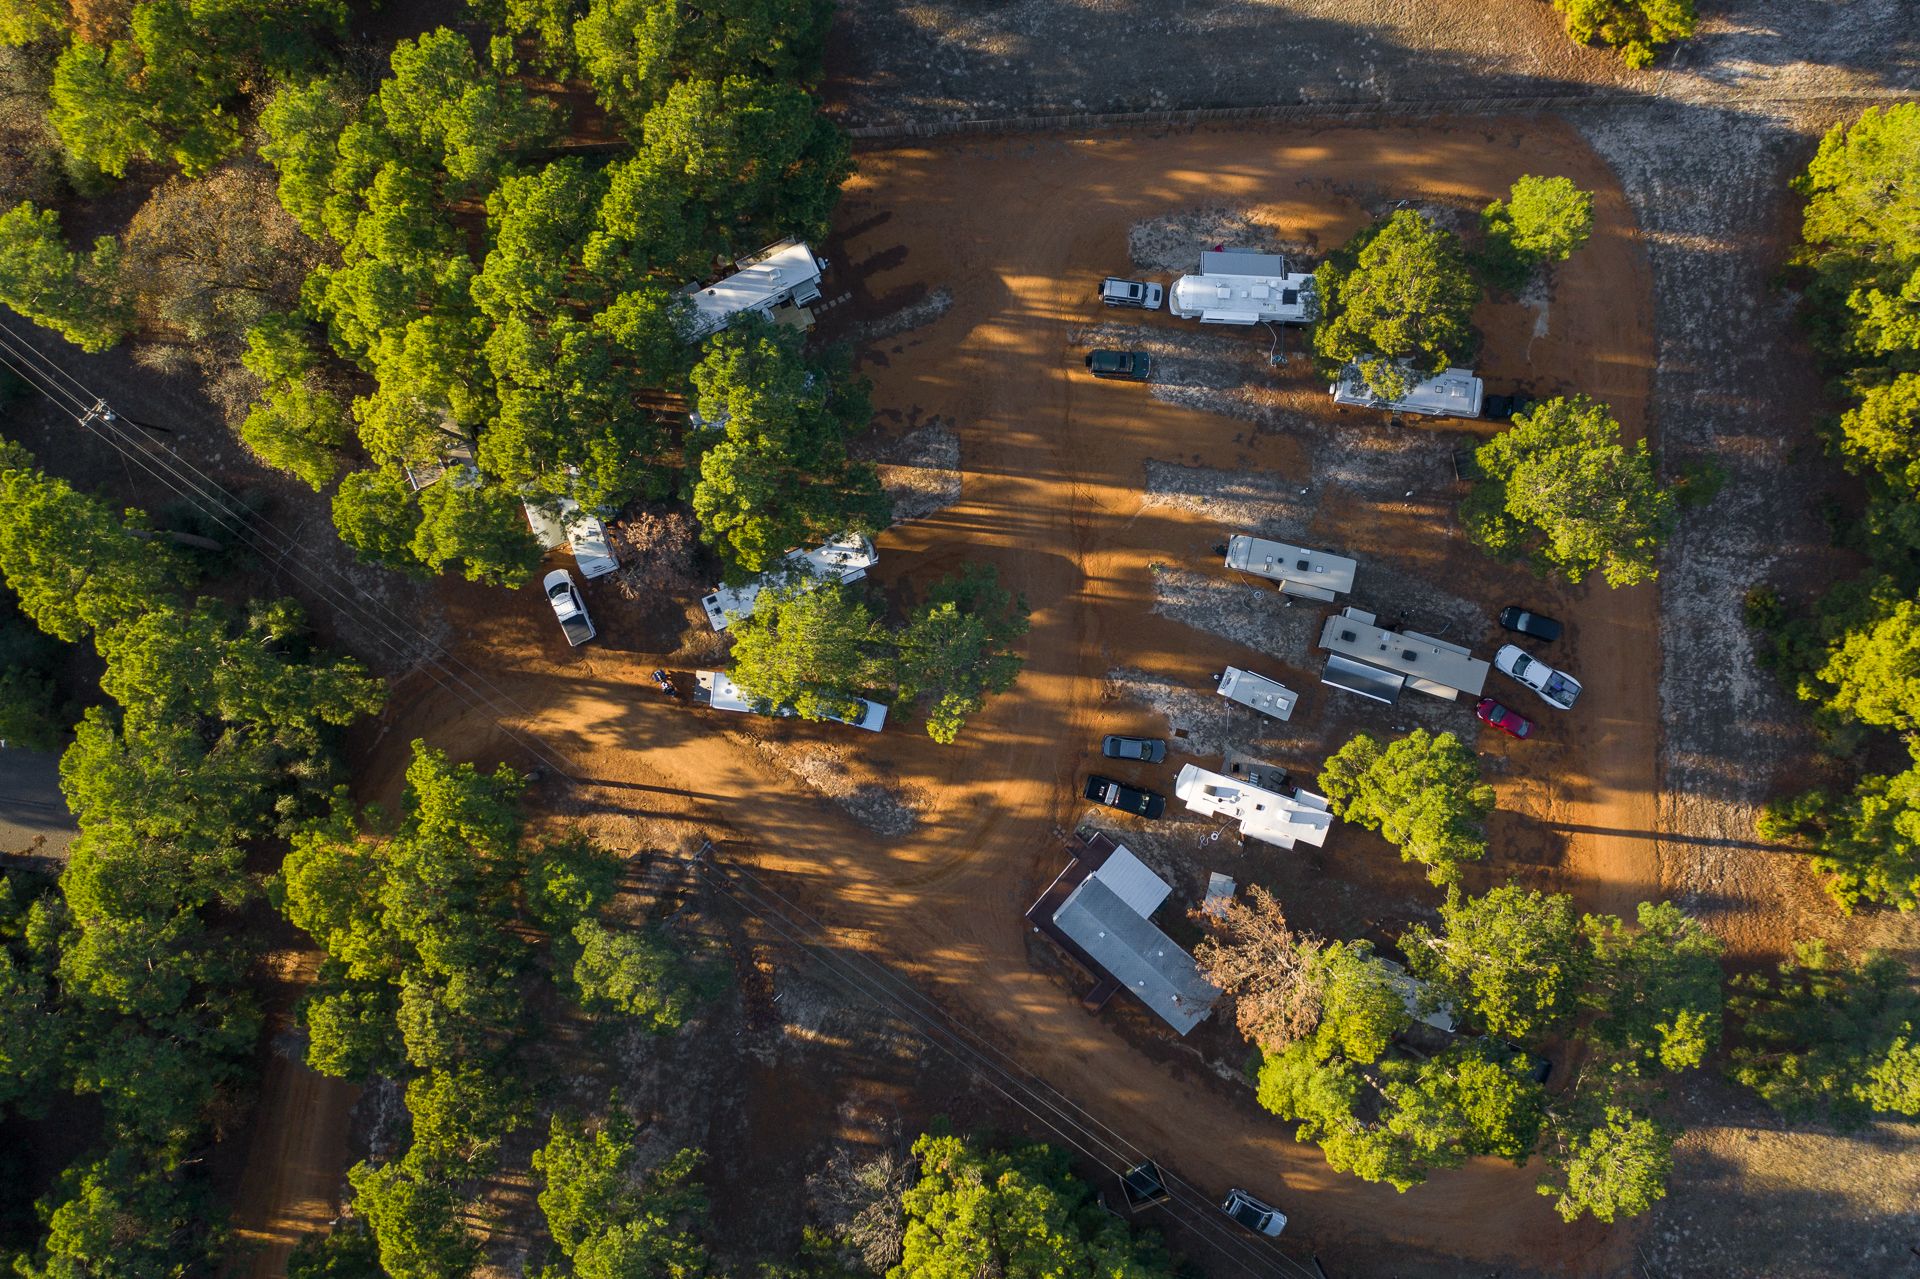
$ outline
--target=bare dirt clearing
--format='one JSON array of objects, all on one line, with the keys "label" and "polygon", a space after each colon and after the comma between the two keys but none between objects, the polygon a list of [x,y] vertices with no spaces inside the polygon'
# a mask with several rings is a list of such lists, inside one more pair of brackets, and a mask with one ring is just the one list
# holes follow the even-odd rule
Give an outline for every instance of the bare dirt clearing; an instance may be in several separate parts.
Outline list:
[{"label": "bare dirt clearing", "polygon": [[[1323,391],[1303,368],[1271,370],[1265,334],[1205,335],[1221,368],[1262,387],[1310,428],[1249,432],[1244,423],[1084,378],[1076,335],[1107,321],[1092,296],[1100,275],[1125,266],[1132,227],[1220,194],[1299,234],[1333,243],[1396,191],[1462,204],[1485,200],[1528,167],[1551,163],[1603,192],[1600,235],[1563,273],[1551,336],[1531,346],[1532,359],[1606,398],[1637,427],[1650,373],[1644,258],[1608,177],[1568,130],[1479,125],[1463,130],[1205,132],[1080,142],[1056,139],[864,153],[830,254],[857,284],[857,305],[830,311],[823,338],[948,287],[953,304],[938,320],[863,350],[881,411],[954,423],[964,481],[960,501],[881,538],[881,585],[919,584],[972,558],[990,559],[1035,608],[1026,675],[949,749],[899,726],[872,740],[833,727],[757,721],[657,701],[642,682],[659,655],[624,649],[625,636],[569,652],[532,594],[454,597],[464,657],[499,680],[584,783],[566,807],[607,832],[682,815],[743,836],[740,849],[834,926],[911,972],[1019,1060],[1206,1189],[1251,1182],[1291,1196],[1299,1233],[1345,1274],[1410,1264],[1407,1249],[1518,1267],[1613,1273],[1624,1233],[1557,1225],[1526,1172],[1480,1164],[1404,1197],[1336,1175],[1255,1110],[1244,1085],[1223,1079],[1245,1054],[1225,1027],[1201,1045],[1171,1043],[1124,1007],[1090,1018],[1054,966],[1036,972],[1019,912],[1064,860],[1055,834],[1084,812],[1077,788],[1105,731],[1165,733],[1166,722],[1107,683],[1114,667],[1213,699],[1209,676],[1229,662],[1261,666],[1257,652],[1156,613],[1155,562],[1264,598],[1263,588],[1230,580],[1213,555],[1227,514],[1191,493],[1148,505],[1149,476],[1308,474],[1335,440],[1419,470],[1417,493],[1399,471],[1342,461],[1299,502],[1308,535],[1359,557],[1368,599],[1428,582],[1487,633],[1492,611],[1515,594],[1571,618],[1576,640],[1563,652],[1589,682],[1588,701],[1525,754],[1482,741],[1506,807],[1490,875],[1520,874],[1606,907],[1652,875],[1653,667],[1626,659],[1650,643],[1653,593],[1564,592],[1484,562],[1449,533],[1451,443],[1414,428],[1388,446],[1385,427],[1327,413]],[[1326,853],[1304,856],[1209,839],[1211,824],[1180,819],[1143,839],[1189,883],[1206,868],[1274,884],[1329,934],[1384,933],[1430,909],[1433,892],[1378,839],[1343,827]],[[1205,731],[1305,773],[1354,728],[1390,731],[1404,714],[1326,697],[1294,650],[1302,707],[1282,739],[1253,717]],[[841,756],[849,784],[869,781],[926,797],[913,830],[882,839],[770,759],[752,739]],[[418,723],[460,750],[465,717],[431,697],[371,751],[369,773],[391,769]],[[1493,380],[1527,377],[1526,349],[1501,340],[1507,328],[1533,329],[1530,311],[1487,307]],[[1068,191],[1097,193],[1068,220],[1046,215]],[[1134,317],[1141,330],[1175,340],[1183,331],[1165,315]],[[1259,507],[1273,489],[1256,484],[1221,495]],[[1170,768],[1118,772],[1167,790]]]}]

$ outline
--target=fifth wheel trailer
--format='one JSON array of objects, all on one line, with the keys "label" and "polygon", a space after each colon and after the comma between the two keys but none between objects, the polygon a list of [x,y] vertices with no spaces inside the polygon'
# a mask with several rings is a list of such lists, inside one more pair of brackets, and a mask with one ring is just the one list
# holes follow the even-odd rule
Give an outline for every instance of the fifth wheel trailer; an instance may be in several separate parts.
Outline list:
[{"label": "fifth wheel trailer", "polygon": [[1479,418],[1481,414],[1484,389],[1482,381],[1471,370],[1449,368],[1413,385],[1400,397],[1390,400],[1378,394],[1365,381],[1358,364],[1347,364],[1329,389],[1336,404],[1358,407],[1380,408],[1392,411],[1435,417]]}]

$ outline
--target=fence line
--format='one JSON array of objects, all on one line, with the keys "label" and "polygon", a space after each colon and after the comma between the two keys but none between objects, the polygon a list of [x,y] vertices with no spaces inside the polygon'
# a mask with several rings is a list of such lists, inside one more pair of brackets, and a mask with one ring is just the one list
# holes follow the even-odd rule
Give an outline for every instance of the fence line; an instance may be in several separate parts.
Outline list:
[{"label": "fence line", "polygon": [[1447,115],[1495,115],[1564,108],[1657,105],[1713,108],[1820,103],[1845,104],[1910,100],[1920,95],[1920,91],[1880,88],[1834,92],[1729,94],[1711,99],[1668,97],[1642,92],[1592,92],[1396,100],[1384,99],[1331,102],[1303,102],[1226,107],[1179,108],[1147,111],[1096,112],[899,122],[848,127],[845,132],[855,140],[889,140],[953,136],[1193,125],[1217,122],[1255,122],[1285,120],[1342,121],[1352,119],[1428,118]]}]

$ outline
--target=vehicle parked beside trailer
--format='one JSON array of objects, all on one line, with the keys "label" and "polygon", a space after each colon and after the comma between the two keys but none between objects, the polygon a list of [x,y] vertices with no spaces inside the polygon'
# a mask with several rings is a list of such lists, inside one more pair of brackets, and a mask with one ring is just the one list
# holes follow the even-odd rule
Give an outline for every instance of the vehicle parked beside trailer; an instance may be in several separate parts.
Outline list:
[{"label": "vehicle parked beside trailer", "polygon": [[1533,690],[1550,705],[1563,710],[1570,710],[1581,692],[1581,685],[1577,680],[1533,657],[1515,645],[1509,644],[1501,647],[1496,654],[1495,667]]},{"label": "vehicle parked beside trailer", "polygon": [[1103,282],[1100,289],[1100,299],[1105,305],[1150,310],[1159,310],[1164,296],[1163,287],[1159,284],[1108,276]]},{"label": "vehicle parked beside trailer", "polygon": [[1475,713],[1479,721],[1522,740],[1530,735],[1534,727],[1533,722],[1504,706],[1491,697],[1480,699],[1476,706]]},{"label": "vehicle parked beside trailer", "polygon": [[1162,763],[1166,756],[1166,745],[1163,740],[1109,735],[1103,739],[1102,752],[1105,758],[1139,760],[1150,763]]},{"label": "vehicle parked beside trailer", "polygon": [[576,647],[594,638],[596,633],[582,597],[570,573],[563,569],[555,569],[543,579],[545,593],[570,645]]},{"label": "vehicle parked beside trailer", "polygon": [[1127,785],[1096,774],[1089,777],[1084,792],[1087,799],[1103,805],[1150,819],[1156,819],[1164,815],[1165,799],[1156,793]]},{"label": "vehicle parked beside trailer", "polygon": [[1499,615],[1499,624],[1506,629],[1548,643],[1556,641],[1563,632],[1563,624],[1552,618],[1515,605],[1504,608]]},{"label": "vehicle parked beside trailer", "polygon": [[1151,380],[1151,356],[1145,352],[1096,349],[1089,352],[1083,363],[1096,379],[1129,380],[1143,382]]}]

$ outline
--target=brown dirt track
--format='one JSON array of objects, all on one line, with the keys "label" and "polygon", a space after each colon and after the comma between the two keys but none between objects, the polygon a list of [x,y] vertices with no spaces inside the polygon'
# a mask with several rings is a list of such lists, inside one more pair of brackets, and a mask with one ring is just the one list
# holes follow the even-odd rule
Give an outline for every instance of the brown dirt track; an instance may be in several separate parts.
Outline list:
[{"label": "brown dirt track", "polygon": [[[837,929],[919,979],[1023,1065],[1209,1193],[1239,1183],[1283,1197],[1301,1234],[1346,1275],[1406,1271],[1395,1245],[1497,1265],[1603,1275],[1622,1270],[1630,1232],[1561,1225],[1533,1189],[1534,1171],[1480,1163],[1402,1196],[1331,1172],[1237,1088],[1164,1044],[1145,1054],[1117,1028],[1127,1017],[1085,1015],[1057,978],[1034,968],[1020,912],[1063,859],[1056,836],[1084,811],[1076,792],[1102,732],[1124,727],[1101,698],[1105,672],[1121,664],[1169,674],[1194,687],[1245,650],[1152,613],[1154,560],[1206,566],[1221,531],[1203,519],[1142,503],[1146,459],[1298,475],[1312,443],[1155,400],[1141,387],[1086,380],[1072,333],[1105,319],[1092,295],[1099,276],[1127,267],[1127,227],[1142,218],[1204,204],[1258,208],[1291,238],[1331,247],[1369,214],[1401,197],[1475,209],[1524,171],[1564,172],[1601,193],[1595,241],[1560,272],[1547,336],[1533,340],[1533,313],[1511,304],[1483,308],[1488,379],[1588,391],[1640,430],[1651,372],[1650,286],[1638,235],[1612,178],[1569,128],[1537,120],[1427,129],[1204,131],[1073,140],[1042,138],[866,152],[841,214],[833,285],[858,292],[849,313],[883,312],[945,285],[957,300],[940,320],[866,354],[880,411],[952,419],[962,439],[962,502],[881,538],[883,585],[928,580],[972,558],[992,561],[1035,607],[1025,675],[949,749],[904,724],[871,741],[807,725],[729,721],[660,700],[644,679],[666,656],[633,651],[601,595],[602,639],[569,653],[535,591],[461,598],[452,619],[465,657],[527,710],[517,725],[537,734],[587,784],[564,804],[618,846],[633,846],[643,825],[686,818],[739,836],[727,855],[754,859]],[[1438,483],[1404,502],[1379,504],[1336,493],[1312,530],[1322,543],[1438,580],[1494,608],[1512,591],[1570,618],[1576,643],[1561,652],[1587,684],[1578,712],[1545,722],[1547,741],[1481,744],[1502,764],[1502,819],[1489,876],[1523,875],[1575,891],[1587,908],[1617,910],[1657,891],[1655,593],[1554,590],[1486,562],[1446,534],[1454,491]],[[742,746],[744,731],[836,745],[867,775],[929,796],[917,830],[881,841]],[[407,739],[420,734],[467,756],[496,755],[508,743],[479,716],[432,689],[400,705],[360,772],[397,782]],[[1378,840],[1342,827],[1316,868],[1360,885],[1412,883]],[[1272,397],[1290,412],[1325,416],[1325,392],[1302,370],[1273,383]],[[1306,725],[1356,712],[1326,701],[1302,653],[1291,671]]]}]

